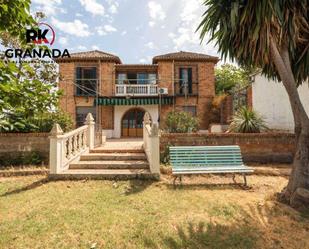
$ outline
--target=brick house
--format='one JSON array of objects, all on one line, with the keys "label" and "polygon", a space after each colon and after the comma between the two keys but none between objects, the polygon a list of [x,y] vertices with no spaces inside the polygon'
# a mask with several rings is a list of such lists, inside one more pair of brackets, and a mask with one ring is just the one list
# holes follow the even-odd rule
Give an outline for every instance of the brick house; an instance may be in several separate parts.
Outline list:
[{"label": "brick house", "polygon": [[152,64],[123,64],[118,56],[96,50],[85,52],[73,53],[70,58],[56,59],[59,66],[60,78],[59,87],[64,91],[60,103],[62,109],[71,115],[77,127],[82,125],[87,113],[92,113],[96,120],[97,129],[103,130],[107,137],[137,137],[142,136],[142,122],[144,113],[148,111],[153,122],[158,122],[160,127],[164,127],[166,115],[171,111],[186,111],[199,118],[201,131],[208,129],[209,121],[210,104],[215,94],[214,85],[214,67],[219,58],[203,54],[187,52],[179,52],[156,56],[153,59]]}]

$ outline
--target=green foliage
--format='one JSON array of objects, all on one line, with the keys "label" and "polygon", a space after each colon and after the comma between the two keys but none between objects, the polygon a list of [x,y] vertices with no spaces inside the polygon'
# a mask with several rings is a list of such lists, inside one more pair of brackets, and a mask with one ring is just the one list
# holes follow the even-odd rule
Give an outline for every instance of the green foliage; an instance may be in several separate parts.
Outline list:
[{"label": "green foliage", "polygon": [[0,36],[9,34],[10,37],[17,38],[20,42],[24,44],[26,43],[25,36],[25,26],[35,26],[36,24],[34,18],[30,14],[30,8],[31,0],[22,0],[14,1],[6,0],[4,1],[0,1]]},{"label": "green foliage", "polygon": [[270,40],[273,39],[279,49],[285,44],[288,48],[290,62],[295,80],[300,84],[308,79],[309,71],[309,51],[308,46],[309,42],[308,17],[309,1],[297,0],[274,0],[270,1],[264,0],[257,1],[229,0],[206,0],[204,3],[206,8],[201,25],[197,28],[201,31],[200,38],[205,38],[207,34],[210,34],[210,40],[216,43],[223,58],[229,58],[233,61],[235,61],[241,66],[252,66],[256,68],[261,68],[263,73],[272,78],[281,79],[275,67],[270,50]]},{"label": "green foliage", "polygon": [[0,124],[0,132],[13,132],[18,131],[22,132],[41,131],[47,131],[50,126],[48,123],[52,121],[47,118],[49,116],[53,117],[58,114],[57,119],[62,115],[57,112],[57,108],[59,97],[61,93],[57,88],[56,81],[58,75],[55,64],[41,63],[37,62],[17,64],[9,61],[0,61],[0,115],[1,119]]},{"label": "green foliage", "polygon": [[239,89],[248,86],[250,83],[249,79],[250,73],[250,71],[242,68],[239,68],[233,65],[229,64],[225,64],[215,69],[215,88],[216,94],[219,94],[226,93],[230,91],[234,88],[238,88]]},{"label": "green foliage", "polygon": [[39,117],[38,117],[34,120],[33,121],[39,129],[40,132],[50,132],[54,124],[54,123],[58,123],[60,125],[64,132],[70,131],[73,127],[73,121],[71,117],[66,113],[61,111],[57,111],[59,112],[46,113]]},{"label": "green foliage", "polygon": [[0,132],[50,132],[54,123],[58,123],[64,131],[68,131],[72,129],[73,123],[71,117],[67,114],[61,111],[53,112],[40,113],[33,116],[27,118],[22,114],[15,115],[17,114],[2,115],[0,122]]},{"label": "green foliage", "polygon": [[[61,92],[57,88],[56,82],[58,75],[56,65],[52,63],[44,63],[35,60],[19,63],[11,61],[7,59],[0,60],[0,132],[20,132],[43,131],[50,131],[52,122],[57,122],[61,123],[64,129],[70,129],[71,122],[68,117],[58,111],[58,101]],[[21,0],[19,1],[0,1],[0,32],[1,44],[5,47],[24,48],[28,47],[25,38],[25,31],[28,26],[36,27],[36,21],[30,14],[30,0]],[[36,17],[41,19],[44,15],[40,13]]]},{"label": "green foliage", "polygon": [[232,119],[232,121],[229,127],[229,131],[231,132],[250,133],[258,133],[264,130],[268,129],[262,117],[256,112],[245,107],[242,107],[235,113]]},{"label": "green foliage", "polygon": [[198,127],[198,122],[197,118],[193,116],[186,112],[169,112],[166,119],[166,125],[169,132],[174,133],[182,133],[193,132],[197,131]]}]

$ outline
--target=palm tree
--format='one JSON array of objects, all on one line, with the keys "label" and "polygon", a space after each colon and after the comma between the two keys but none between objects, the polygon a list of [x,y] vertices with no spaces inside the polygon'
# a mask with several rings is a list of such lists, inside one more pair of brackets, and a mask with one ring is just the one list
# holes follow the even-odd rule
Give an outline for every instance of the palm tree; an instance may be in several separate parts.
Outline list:
[{"label": "palm tree", "polygon": [[[306,0],[270,0],[205,0],[204,4],[207,8],[203,16],[203,19],[199,27],[201,41],[208,33],[210,36],[210,41],[215,41],[223,58],[229,58],[236,62],[241,66],[253,66],[261,69],[263,74],[271,78],[276,79],[282,82],[288,94],[294,118],[296,142],[296,151],[293,163],[293,169],[289,179],[288,185],[282,192],[282,198],[287,201],[292,205],[296,206],[295,197],[300,191],[309,193],[309,118],[305,111],[298,94],[297,87],[308,79],[309,71],[309,2]],[[302,200],[299,204],[304,204],[306,200]]]}]

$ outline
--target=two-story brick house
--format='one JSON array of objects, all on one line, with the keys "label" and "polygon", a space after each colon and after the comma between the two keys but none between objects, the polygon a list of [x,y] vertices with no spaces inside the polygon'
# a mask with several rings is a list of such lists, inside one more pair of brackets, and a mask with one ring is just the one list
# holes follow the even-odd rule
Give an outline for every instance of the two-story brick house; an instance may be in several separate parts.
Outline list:
[{"label": "two-story brick house", "polygon": [[61,76],[59,86],[64,93],[60,101],[61,108],[72,116],[77,126],[82,124],[87,113],[91,112],[96,120],[97,128],[104,131],[107,137],[137,137],[142,136],[142,122],[145,111],[149,112],[153,122],[158,122],[160,127],[164,127],[166,115],[171,111],[186,111],[199,118],[201,131],[208,129],[210,108],[211,102],[215,94],[214,85],[214,67],[219,58],[204,54],[185,52],[177,52],[153,57],[153,63],[148,65],[140,64],[123,64],[118,56],[95,50],[86,52],[72,53],[71,58],[57,59]]}]

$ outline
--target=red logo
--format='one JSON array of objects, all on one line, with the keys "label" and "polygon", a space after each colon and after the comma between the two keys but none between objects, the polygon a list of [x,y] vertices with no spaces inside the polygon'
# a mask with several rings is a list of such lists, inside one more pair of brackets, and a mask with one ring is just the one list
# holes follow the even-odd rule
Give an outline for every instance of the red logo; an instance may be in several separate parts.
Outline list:
[{"label": "red logo", "polygon": [[[43,23],[38,23],[38,25],[40,28],[36,30],[34,29],[27,29],[26,34],[27,43],[29,43],[31,42],[35,44],[41,44],[43,43],[51,45],[54,43],[55,39],[55,32],[54,30],[49,24],[45,23],[41,22]],[[41,29],[41,27],[45,28],[46,29]]]}]

